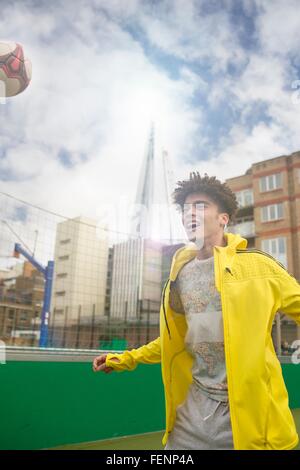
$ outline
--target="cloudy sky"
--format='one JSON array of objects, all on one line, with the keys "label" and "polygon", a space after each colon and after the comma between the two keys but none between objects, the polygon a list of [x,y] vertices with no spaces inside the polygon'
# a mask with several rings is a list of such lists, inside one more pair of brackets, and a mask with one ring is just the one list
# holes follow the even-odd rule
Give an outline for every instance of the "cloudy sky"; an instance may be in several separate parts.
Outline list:
[{"label": "cloudy sky", "polygon": [[104,205],[134,198],[141,164],[145,151],[151,120],[155,122],[156,182],[156,202],[161,200],[161,156],[163,148],[168,151],[170,167],[176,180],[186,178],[192,170],[215,175],[222,180],[242,174],[255,162],[300,150],[300,97],[296,87],[300,85],[300,17],[298,0],[161,0],[64,0],[51,2],[39,0],[1,1],[0,40],[20,42],[32,64],[32,82],[24,92],[0,105],[0,190],[49,210],[71,217],[81,215],[98,218]]}]

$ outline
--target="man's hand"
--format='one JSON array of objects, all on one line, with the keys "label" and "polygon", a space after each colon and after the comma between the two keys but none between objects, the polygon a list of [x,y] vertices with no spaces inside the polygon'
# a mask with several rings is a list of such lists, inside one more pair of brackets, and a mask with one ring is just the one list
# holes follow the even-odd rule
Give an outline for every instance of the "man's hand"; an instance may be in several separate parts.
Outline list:
[{"label": "man's hand", "polygon": [[[93,370],[94,372],[101,371],[108,373],[112,372],[114,369],[111,367],[107,367],[105,364],[107,354],[105,354],[96,357],[93,362]],[[111,360],[116,362],[120,362],[118,358],[111,358]]]}]

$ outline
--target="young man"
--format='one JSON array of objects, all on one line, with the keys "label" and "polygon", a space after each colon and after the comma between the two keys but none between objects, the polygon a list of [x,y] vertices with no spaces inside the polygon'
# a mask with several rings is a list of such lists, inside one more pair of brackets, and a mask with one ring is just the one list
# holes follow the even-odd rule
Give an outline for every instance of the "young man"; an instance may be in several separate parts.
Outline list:
[{"label": "young man", "polygon": [[183,211],[182,219],[190,242],[178,250],[173,257],[169,278],[164,287],[160,312],[160,336],[148,344],[121,354],[108,353],[94,359],[94,370],[112,371],[133,370],[140,363],[161,363],[166,405],[166,430],[162,442],[166,449],[293,449],[299,441],[292,415],[288,405],[288,396],[279,362],[274,349],[271,334],[273,320],[277,311],[288,314],[300,325],[300,285],[277,260],[270,255],[257,249],[247,249],[247,240],[237,234],[225,233],[224,229],[237,210],[237,200],[230,188],[215,178],[192,173],[189,180],[180,181],[174,192],[174,201]]}]

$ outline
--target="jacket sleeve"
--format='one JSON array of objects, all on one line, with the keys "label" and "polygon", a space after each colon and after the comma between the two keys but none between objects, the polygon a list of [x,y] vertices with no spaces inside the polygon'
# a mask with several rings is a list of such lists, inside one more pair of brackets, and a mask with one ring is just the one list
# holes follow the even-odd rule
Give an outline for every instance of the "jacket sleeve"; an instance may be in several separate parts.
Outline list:
[{"label": "jacket sleeve", "polygon": [[[108,353],[105,362],[106,366],[111,367],[116,371],[133,370],[137,367],[138,363],[152,364],[153,363],[161,363],[161,346],[160,335],[159,337],[147,344],[142,346],[137,349],[127,350],[122,353]],[[115,358],[119,359],[119,362],[113,361],[112,362],[111,358]]]},{"label": "jacket sleeve", "polygon": [[280,277],[281,303],[280,312],[281,312],[289,316],[298,324],[300,324],[300,285],[296,279],[290,274],[282,269]]}]

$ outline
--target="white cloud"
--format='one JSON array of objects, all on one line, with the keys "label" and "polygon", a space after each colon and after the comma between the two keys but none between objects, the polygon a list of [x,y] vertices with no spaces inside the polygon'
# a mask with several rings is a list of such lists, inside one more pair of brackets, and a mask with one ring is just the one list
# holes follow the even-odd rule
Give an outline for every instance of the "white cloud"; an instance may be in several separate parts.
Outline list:
[{"label": "white cloud", "polygon": [[290,0],[283,2],[280,0],[274,0],[271,2],[267,0],[255,0],[254,3],[259,8],[260,14],[257,18],[256,24],[257,32],[261,44],[264,51],[277,55],[284,56],[287,54],[291,54],[298,53],[300,36],[300,27],[299,4],[298,0]]},{"label": "white cloud", "polygon": [[214,73],[222,71],[225,72],[229,62],[239,65],[245,61],[245,54],[239,43],[235,30],[230,23],[228,11],[224,10],[219,10],[204,16],[200,9],[205,2],[201,1],[185,0],[172,0],[161,3],[158,8],[144,11],[140,14],[140,22],[146,33],[149,41],[155,46],[166,53],[189,62],[206,60],[208,65]]},{"label": "white cloud", "polygon": [[[1,38],[21,42],[33,65],[32,83],[25,92],[0,106],[0,146],[7,149],[6,158],[0,161],[0,171],[12,171],[19,180],[2,182],[1,189],[46,208],[70,216],[81,214],[97,217],[101,211],[101,203],[118,202],[122,195],[134,199],[142,156],[145,150],[151,118],[156,122],[156,154],[159,159],[163,147],[167,149],[174,166],[175,180],[185,178],[194,169],[225,179],[242,174],[256,161],[297,150],[300,146],[299,117],[300,106],[293,104],[288,84],[298,77],[289,55],[299,58],[296,41],[299,32],[297,9],[294,0],[284,3],[284,12],[280,3],[257,1],[253,3],[244,0],[245,11],[250,15],[259,12],[255,22],[259,50],[244,50],[238,41],[237,30],[230,22],[228,8],[204,16],[200,13],[202,2],[176,0],[153,3],[129,0],[93,1],[79,0],[75,2],[57,2],[41,4],[17,1],[6,5],[0,21]],[[204,132],[208,112],[200,98],[192,102],[197,92],[207,98],[209,107],[215,110],[224,105],[241,114],[239,121],[234,121],[226,136],[216,143],[221,152],[212,151],[204,162],[189,163],[195,148],[209,149],[208,137]],[[260,103],[264,105],[270,121],[267,125],[259,116],[249,125],[254,106]],[[148,52],[152,45],[166,56],[165,69],[156,63]],[[68,153],[73,164],[72,168],[64,167],[57,157],[61,148]],[[228,63],[245,67],[240,77],[232,77],[227,72]],[[128,31],[128,25],[146,35],[148,48]],[[178,79],[168,73],[168,57],[177,64]],[[157,191],[162,186],[161,173],[158,168]],[[208,69],[212,79],[196,71]]]},{"label": "white cloud", "polygon": [[[97,217],[101,211],[101,205],[110,202],[117,204],[123,195],[133,200],[151,121],[154,117],[156,128],[156,149],[158,159],[163,148],[167,148],[175,160],[189,151],[189,146],[197,129],[201,124],[201,109],[193,109],[190,100],[198,83],[194,74],[183,71],[181,79],[174,81],[148,61],[141,46],[127,33],[101,13],[96,13],[85,2],[82,15],[74,19],[73,4],[61,11],[59,7],[52,4],[48,28],[30,27],[40,22],[40,12],[33,7],[29,12],[23,5],[18,9],[15,4],[7,8],[5,17],[10,17],[10,11],[15,15],[14,25],[23,24],[20,36],[12,29],[12,23],[3,21],[0,26],[10,39],[16,38],[23,46],[33,65],[33,76],[31,84],[23,94],[10,99],[7,105],[0,107],[1,137],[3,145],[9,145],[5,158],[0,161],[0,171],[9,171],[15,175],[15,180],[2,182],[1,189],[50,210],[70,216],[81,214]],[[57,156],[61,148],[68,152],[76,163],[72,168],[63,167]],[[66,20],[70,21],[73,27],[63,29]],[[53,19],[60,10],[61,15],[53,25]],[[42,14],[42,23],[47,22],[48,15]],[[80,155],[84,155],[86,160],[80,161]],[[48,35],[46,43],[44,40],[46,30]]]}]

